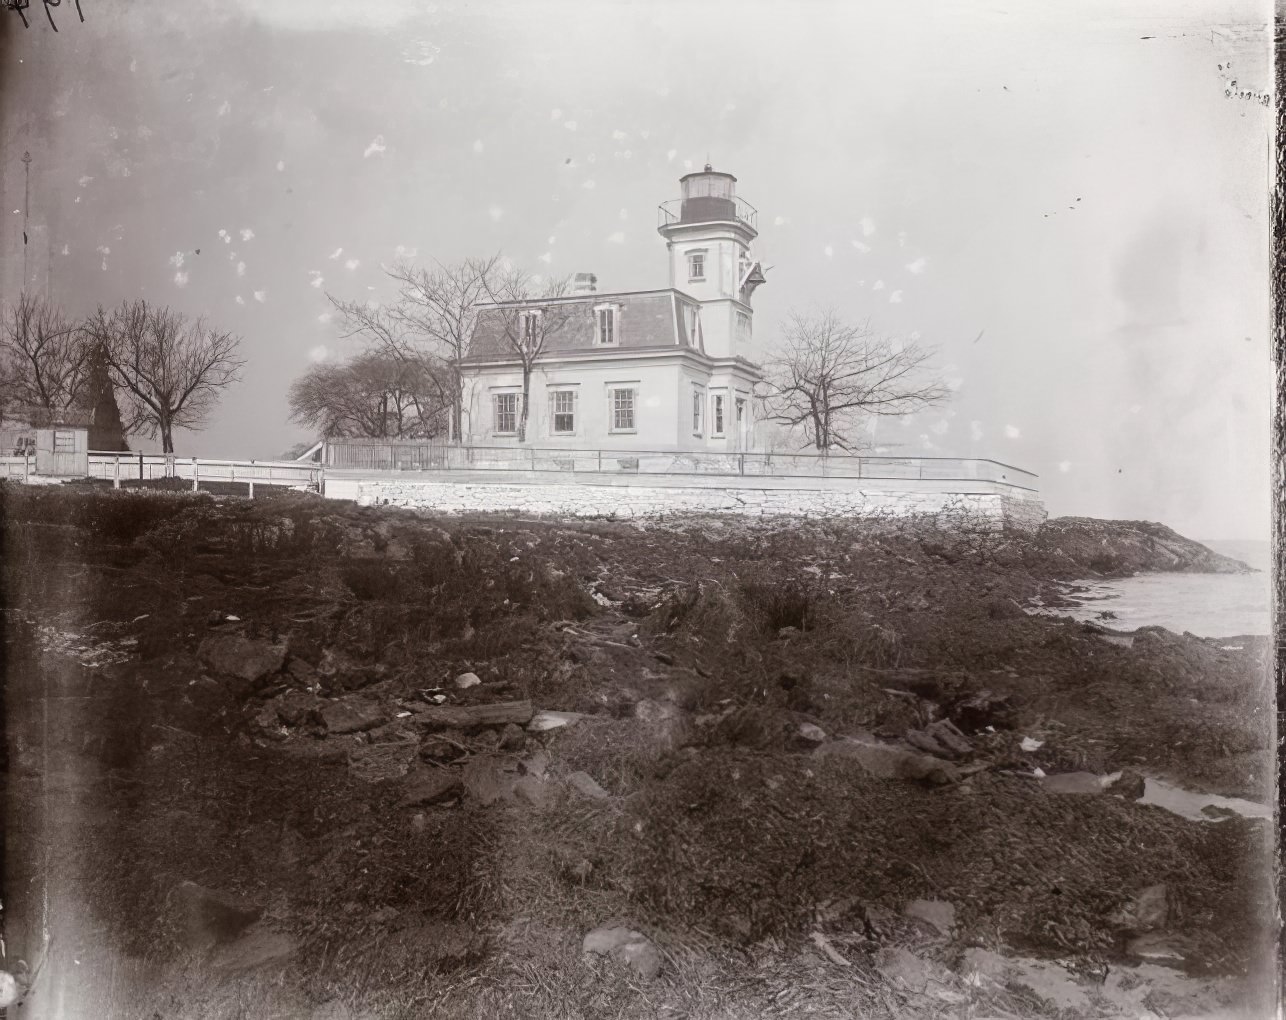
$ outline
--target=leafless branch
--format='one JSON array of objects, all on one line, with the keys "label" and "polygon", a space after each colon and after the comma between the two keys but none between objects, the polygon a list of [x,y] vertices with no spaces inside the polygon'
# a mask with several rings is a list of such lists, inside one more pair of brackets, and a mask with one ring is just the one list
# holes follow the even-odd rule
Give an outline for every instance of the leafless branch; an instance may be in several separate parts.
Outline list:
[{"label": "leafless branch", "polygon": [[81,396],[87,379],[91,346],[83,330],[77,325],[66,320],[61,311],[44,299],[23,292],[17,301],[6,309],[0,325],[0,355],[6,401],[52,411],[62,411],[75,404]]},{"label": "leafless branch", "polygon": [[864,323],[856,326],[843,322],[833,310],[810,315],[792,312],[783,327],[781,348],[765,367],[769,387],[765,403],[770,419],[802,433],[808,444],[823,452],[833,449],[858,450],[861,424],[870,415],[892,416],[909,414],[945,399],[949,391],[938,379],[926,376],[935,353],[919,345],[877,335]]},{"label": "leafless branch", "polygon": [[177,311],[135,299],[108,313],[100,308],[85,327],[96,342],[103,344],[112,378],[126,397],[122,411],[126,431],[161,437],[164,452],[173,452],[173,429],[180,428],[195,430],[202,428],[223,390],[238,380],[244,361],[238,356],[240,337],[208,327],[202,319],[192,321]]}]

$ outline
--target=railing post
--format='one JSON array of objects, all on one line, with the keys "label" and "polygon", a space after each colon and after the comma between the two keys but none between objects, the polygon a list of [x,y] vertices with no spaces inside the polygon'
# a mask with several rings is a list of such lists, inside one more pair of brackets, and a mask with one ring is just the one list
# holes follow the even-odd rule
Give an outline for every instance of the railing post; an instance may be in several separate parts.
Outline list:
[{"label": "railing post", "polygon": [[197,457],[192,457],[193,477],[193,484],[192,491],[195,492],[199,491],[199,466]]},{"label": "railing post", "polygon": [[30,451],[24,447],[24,484],[28,484],[30,475]]},{"label": "railing post", "polygon": [[253,468],[256,461],[251,460],[251,464],[252,472],[249,483],[249,498],[253,500],[254,498],[254,479]]},{"label": "railing post", "polygon": [[601,473],[602,471],[602,451],[600,447],[596,452],[597,460],[597,471]]},{"label": "railing post", "polygon": [[120,487],[120,456],[118,452],[114,457],[113,488],[118,491]]},{"label": "railing post", "polygon": [[745,455],[743,451],[738,454],[738,460],[739,474],[744,476],[745,472]]},{"label": "railing post", "polygon": [[139,455],[139,480],[144,481],[144,454],[140,450]]}]

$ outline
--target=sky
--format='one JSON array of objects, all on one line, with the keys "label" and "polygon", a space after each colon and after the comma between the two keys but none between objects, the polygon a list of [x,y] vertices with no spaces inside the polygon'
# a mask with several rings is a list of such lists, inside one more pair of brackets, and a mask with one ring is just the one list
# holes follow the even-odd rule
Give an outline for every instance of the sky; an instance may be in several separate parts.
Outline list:
[{"label": "sky", "polygon": [[[181,455],[272,458],[309,435],[288,421],[287,388],[311,363],[356,352],[329,314],[329,297],[383,301],[392,295],[382,268],[398,258],[449,260],[498,252],[536,274],[595,273],[604,292],[667,286],[667,264],[654,207],[678,195],[678,177],[707,162],[737,175],[739,194],[759,209],[758,255],[770,270],[754,297],[756,343],[767,353],[789,311],[832,307],[844,317],[933,348],[952,399],[909,420],[882,420],[875,441],[909,455],[987,457],[1036,472],[1049,513],[1157,520],[1195,538],[1268,538],[1270,517],[1268,189],[1272,109],[1249,96],[1271,89],[1270,8],[1265,3],[1077,2],[721,2],[336,3],[331,0],[82,0],[84,23],[63,3],[53,34],[37,5],[28,31],[7,11],[0,22],[2,276],[7,300],[23,281],[22,217],[30,222],[26,274],[74,316],[141,295],[240,334],[247,366],[202,432],[175,435]],[[32,153],[30,203],[23,203],[23,150]]]}]

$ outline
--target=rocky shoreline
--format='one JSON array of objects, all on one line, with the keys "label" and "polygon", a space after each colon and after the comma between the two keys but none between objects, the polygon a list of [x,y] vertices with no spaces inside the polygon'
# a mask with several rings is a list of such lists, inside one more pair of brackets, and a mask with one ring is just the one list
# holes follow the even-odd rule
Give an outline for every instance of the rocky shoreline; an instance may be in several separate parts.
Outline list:
[{"label": "rocky shoreline", "polygon": [[[1033,536],[944,527],[935,522],[733,521],[713,515],[652,523],[456,518],[358,508],[295,496],[254,502],[180,496],[5,491],[8,646],[15,707],[36,706],[39,676],[65,696],[50,739],[20,727],[9,811],[48,782],[49,754],[113,810],[100,819],[71,887],[124,957],[173,961],[197,951],[224,983],[275,970],[278,990],[320,987],[352,1015],[405,1016],[425,988],[480,1016],[525,974],[550,975],[537,1015],[644,1013],[661,1000],[701,1017],[700,988],[721,987],[746,1011],[766,1015],[774,1000],[752,998],[738,953],[812,975],[799,1008],[839,1017],[857,996],[871,1008],[1079,1016],[1140,1015],[1139,974],[1189,1008],[1250,1002],[1267,945],[1268,822],[1237,810],[1271,785],[1271,703],[1265,639],[1239,647],[1147,627],[1128,634],[1023,610],[1067,580],[1151,570],[1249,570],[1157,525],[1061,519]],[[1156,802],[1157,782],[1210,795],[1194,816]],[[6,896],[11,943],[31,902]],[[1164,963],[1181,981],[1137,970]],[[653,990],[637,1000],[622,974]]]}]

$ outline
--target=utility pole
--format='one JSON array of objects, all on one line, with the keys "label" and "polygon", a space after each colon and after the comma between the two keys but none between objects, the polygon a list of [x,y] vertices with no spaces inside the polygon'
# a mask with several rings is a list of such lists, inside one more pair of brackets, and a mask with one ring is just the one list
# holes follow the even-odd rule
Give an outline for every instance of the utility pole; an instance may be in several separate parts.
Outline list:
[{"label": "utility pole", "polygon": [[28,237],[29,203],[29,172],[32,159],[30,151],[24,151],[22,158],[24,165],[24,198],[23,221],[23,236],[24,244],[23,259],[24,273],[22,291],[26,291],[30,283],[29,266]]}]

